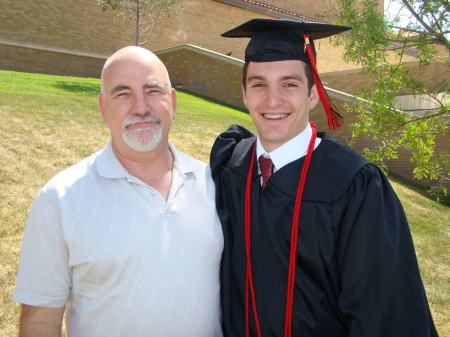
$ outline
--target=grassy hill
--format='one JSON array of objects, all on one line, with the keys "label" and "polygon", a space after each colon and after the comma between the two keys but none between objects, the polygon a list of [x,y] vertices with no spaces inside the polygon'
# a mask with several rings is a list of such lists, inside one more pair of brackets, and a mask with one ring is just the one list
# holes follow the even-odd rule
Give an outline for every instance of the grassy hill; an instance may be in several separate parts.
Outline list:
[{"label": "grassy hill", "polygon": [[[0,71],[0,269],[0,337],[17,335],[19,305],[10,300],[14,285],[22,235],[29,208],[37,192],[47,180],[58,172],[103,147],[109,139],[108,129],[104,126],[97,108],[97,96],[100,80],[52,76]],[[450,258],[448,248],[450,244],[450,208],[431,200],[409,185],[397,180],[390,179],[403,204],[410,222],[420,266],[434,318],[441,336],[450,335]],[[231,124],[241,124],[255,131],[248,114],[202,97],[178,91],[178,110],[170,138],[177,148],[201,160],[208,161],[210,148],[216,136]]]}]

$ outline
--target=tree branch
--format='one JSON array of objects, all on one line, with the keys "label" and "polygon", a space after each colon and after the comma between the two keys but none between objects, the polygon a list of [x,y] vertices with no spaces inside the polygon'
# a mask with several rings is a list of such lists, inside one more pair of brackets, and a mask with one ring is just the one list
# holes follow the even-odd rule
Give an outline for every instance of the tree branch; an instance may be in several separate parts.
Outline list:
[{"label": "tree branch", "polygon": [[[420,24],[420,25],[426,29],[428,33],[420,31],[416,31],[416,32],[430,36],[433,36],[435,40],[436,40],[438,44],[442,44],[450,53],[450,45],[449,41],[445,38],[445,34],[441,31],[437,31],[428,25],[421,15],[418,14],[415,10],[410,4],[408,0],[401,0],[402,2],[407,8],[414,17]],[[439,20],[435,20],[434,22],[439,26]],[[409,28],[406,28],[406,29],[401,28],[405,30]]]},{"label": "tree branch", "polygon": [[397,129],[399,129],[403,127],[408,124],[416,122],[423,120],[431,119],[439,117],[444,115],[448,113],[450,113],[450,110],[442,110],[444,111],[440,111],[434,114],[423,116],[411,119],[402,123],[398,125]]}]

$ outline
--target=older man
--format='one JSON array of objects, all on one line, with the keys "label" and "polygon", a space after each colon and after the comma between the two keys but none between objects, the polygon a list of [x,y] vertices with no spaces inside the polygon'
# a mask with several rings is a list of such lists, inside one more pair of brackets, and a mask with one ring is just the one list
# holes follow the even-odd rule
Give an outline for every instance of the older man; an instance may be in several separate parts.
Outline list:
[{"label": "older man", "polygon": [[98,102],[103,119],[111,131],[111,140],[104,149],[60,173],[48,182],[38,194],[31,209],[24,236],[16,288],[13,295],[14,300],[22,303],[21,336],[60,336],[64,311],[67,317],[68,336],[221,336],[219,300],[219,270],[223,244],[223,236],[214,205],[214,186],[211,179],[209,166],[177,151],[168,140],[169,131],[176,111],[176,92],[172,89],[166,68],[154,54],[140,47],[126,47],[113,54],[104,65]]}]

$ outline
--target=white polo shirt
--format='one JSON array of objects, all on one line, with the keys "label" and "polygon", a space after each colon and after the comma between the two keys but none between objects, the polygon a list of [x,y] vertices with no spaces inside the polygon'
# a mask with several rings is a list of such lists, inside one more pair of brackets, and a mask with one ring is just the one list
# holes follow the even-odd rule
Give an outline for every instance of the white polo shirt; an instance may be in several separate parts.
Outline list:
[{"label": "white polo shirt", "polygon": [[41,190],[32,205],[24,236],[19,269],[13,300],[24,304],[54,308],[66,305],[68,336],[193,336],[221,336],[219,287],[219,272],[223,243],[222,229],[216,213],[214,188],[209,166],[177,151],[170,145],[174,158],[173,181],[167,201],[155,190],[126,171],[115,155],[110,142],[104,149],[56,175]]}]

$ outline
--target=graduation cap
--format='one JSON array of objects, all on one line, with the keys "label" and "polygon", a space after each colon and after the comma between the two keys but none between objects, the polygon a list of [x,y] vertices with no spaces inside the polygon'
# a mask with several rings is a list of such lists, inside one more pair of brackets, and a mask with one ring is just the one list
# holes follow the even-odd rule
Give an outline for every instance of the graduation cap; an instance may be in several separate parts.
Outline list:
[{"label": "graduation cap", "polygon": [[221,36],[226,37],[240,38],[244,37],[251,38],[245,52],[245,62],[268,62],[290,60],[299,60],[304,62],[310,66],[319,95],[327,114],[329,128],[333,129],[342,125],[342,118],[338,112],[332,106],[320,80],[316,65],[316,55],[313,41],[319,39],[329,37],[351,29],[351,27],[329,24],[276,19],[266,19],[256,18],[222,34]]}]

